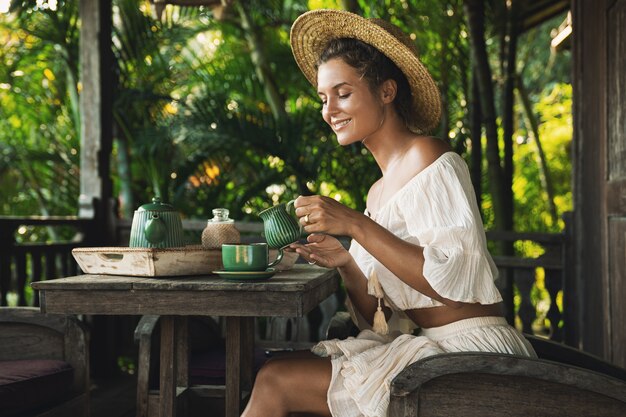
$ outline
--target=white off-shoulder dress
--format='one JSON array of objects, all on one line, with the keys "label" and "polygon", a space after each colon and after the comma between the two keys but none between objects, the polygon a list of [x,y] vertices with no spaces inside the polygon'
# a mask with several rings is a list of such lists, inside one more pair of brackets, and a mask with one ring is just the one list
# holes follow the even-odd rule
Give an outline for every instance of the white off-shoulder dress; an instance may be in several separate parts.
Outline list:
[{"label": "white off-shoulder dress", "polygon": [[[347,305],[354,321],[362,332],[355,338],[322,341],[312,348],[313,353],[332,359],[332,378],[328,393],[328,403],[333,417],[387,417],[390,383],[395,376],[408,365],[424,357],[447,352],[480,351],[536,356],[532,348],[519,332],[500,317],[484,317],[462,320],[440,327],[420,330],[416,337],[412,333],[416,326],[404,315],[403,310],[441,306],[439,302],[424,295],[404,283],[362,248],[356,241],[352,241],[350,251],[365,276],[370,277],[374,271],[384,292],[384,303],[393,310],[388,335],[375,334],[366,321],[353,309],[348,299]],[[415,176],[376,213],[376,221],[402,239],[424,247],[424,277],[438,294],[450,300],[472,303],[493,304],[503,300],[494,282],[497,277],[497,269],[487,249],[485,235],[466,163],[457,153],[447,152]]]}]

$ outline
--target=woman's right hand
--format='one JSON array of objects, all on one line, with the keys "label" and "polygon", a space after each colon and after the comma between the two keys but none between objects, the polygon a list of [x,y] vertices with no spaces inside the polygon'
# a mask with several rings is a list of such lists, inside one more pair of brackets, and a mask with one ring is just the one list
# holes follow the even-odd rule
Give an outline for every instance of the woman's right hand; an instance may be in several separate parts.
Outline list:
[{"label": "woman's right hand", "polygon": [[324,234],[313,233],[307,237],[307,244],[294,243],[289,247],[294,250],[308,262],[316,264],[323,267],[332,268],[336,268],[341,267],[347,264],[352,260],[352,256],[344,247],[339,240],[332,236]]},{"label": "woman's right hand", "polygon": [[295,212],[299,219],[300,223],[307,233],[323,233],[338,236],[345,236],[354,237],[352,232],[358,228],[358,220],[360,216],[365,217],[364,215],[327,196],[314,195],[310,196],[300,196],[294,201]]}]

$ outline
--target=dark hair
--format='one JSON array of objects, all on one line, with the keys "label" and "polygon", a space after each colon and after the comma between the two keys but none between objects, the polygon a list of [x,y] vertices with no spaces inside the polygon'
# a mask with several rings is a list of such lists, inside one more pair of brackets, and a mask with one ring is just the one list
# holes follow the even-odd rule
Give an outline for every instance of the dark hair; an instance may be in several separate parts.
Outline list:
[{"label": "dark hair", "polygon": [[412,114],[411,90],[405,75],[388,57],[372,46],[359,40],[351,38],[338,38],[329,41],[325,48],[318,58],[316,69],[322,64],[336,58],[340,59],[355,69],[366,81],[371,91],[376,92],[383,82],[390,79],[394,80],[397,85],[397,92],[393,104],[398,114],[408,127]]}]

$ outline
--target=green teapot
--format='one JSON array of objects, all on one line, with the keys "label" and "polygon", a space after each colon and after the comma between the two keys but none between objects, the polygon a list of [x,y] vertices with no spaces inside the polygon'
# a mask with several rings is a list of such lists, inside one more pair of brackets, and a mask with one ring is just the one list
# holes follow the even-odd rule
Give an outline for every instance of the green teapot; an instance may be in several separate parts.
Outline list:
[{"label": "green teapot", "polygon": [[145,204],[139,207],[134,213],[130,234],[129,247],[166,248],[184,246],[184,240],[182,222],[181,218],[179,214],[172,205],[160,202],[160,198],[156,197],[152,199],[152,203]]},{"label": "green teapot", "polygon": [[292,243],[298,241],[304,232],[303,228],[300,224],[295,214],[294,200],[291,201],[273,206],[260,212],[259,215],[263,220],[264,232],[265,237],[270,248],[279,250]]}]

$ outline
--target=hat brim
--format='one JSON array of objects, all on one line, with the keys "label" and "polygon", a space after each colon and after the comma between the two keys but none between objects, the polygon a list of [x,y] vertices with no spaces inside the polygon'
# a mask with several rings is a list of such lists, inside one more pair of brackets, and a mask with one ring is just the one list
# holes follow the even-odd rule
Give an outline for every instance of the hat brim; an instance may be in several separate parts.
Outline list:
[{"label": "hat brim", "polygon": [[411,89],[413,117],[408,121],[410,130],[419,133],[431,132],[438,124],[441,114],[441,101],[439,91],[429,72],[419,59],[416,53],[385,29],[372,21],[352,13],[338,10],[319,9],[307,12],[298,17],[292,26],[290,34],[290,41],[293,54],[298,65],[305,76],[313,86],[317,86],[317,74],[316,65],[319,57],[330,40],[340,38],[352,38],[360,40],[376,48],[392,60],[405,75]]}]

